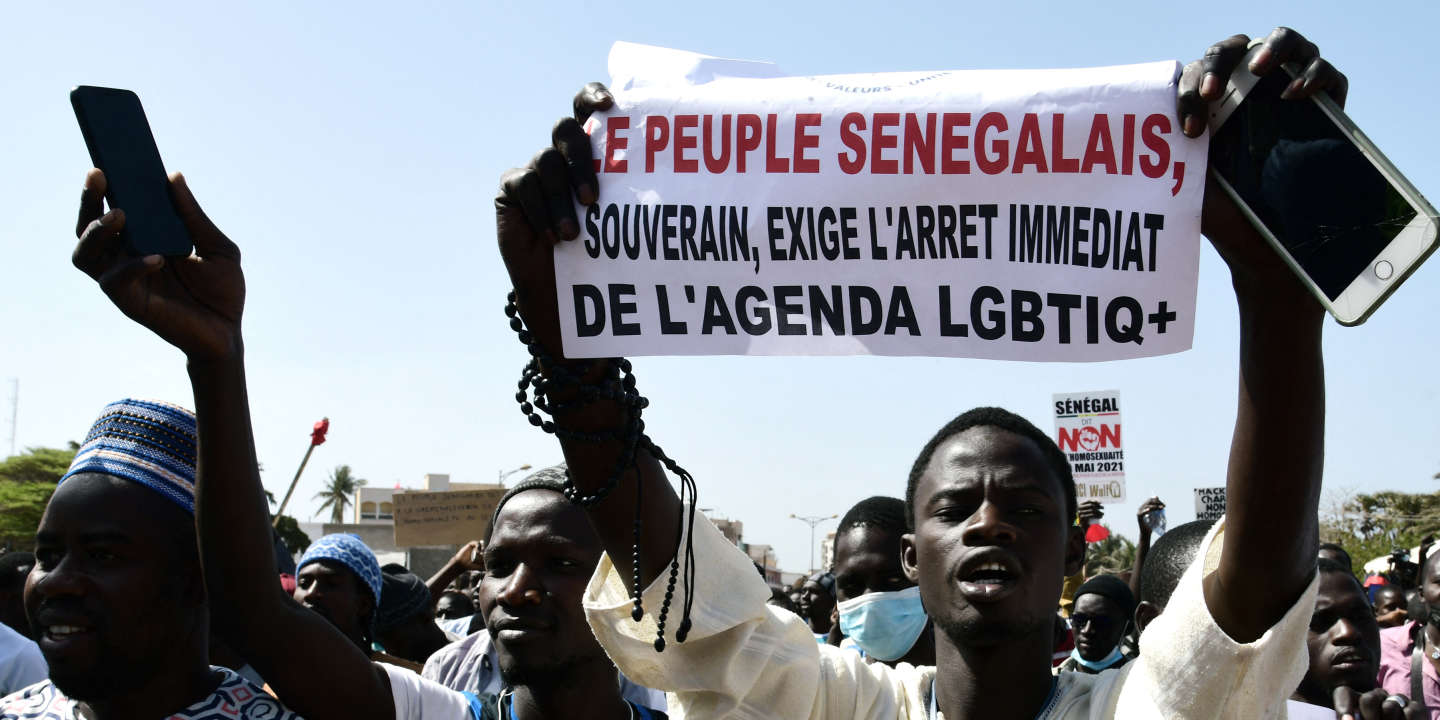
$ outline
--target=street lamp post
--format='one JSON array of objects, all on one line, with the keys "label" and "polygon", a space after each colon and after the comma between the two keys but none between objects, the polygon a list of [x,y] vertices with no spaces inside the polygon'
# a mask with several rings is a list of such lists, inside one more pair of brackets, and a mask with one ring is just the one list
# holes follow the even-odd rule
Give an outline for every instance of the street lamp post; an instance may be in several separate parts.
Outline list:
[{"label": "street lamp post", "polygon": [[508,471],[497,471],[497,484],[503,486],[503,482],[505,478],[517,472],[527,470],[531,468],[531,465],[527,463]]},{"label": "street lamp post", "polygon": [[820,523],[829,520],[835,519],[839,516],[835,514],[828,516],[798,516],[792,513],[789,518],[796,519],[806,523],[810,526],[811,535],[810,542],[810,573],[815,573],[815,561],[814,557],[815,549],[815,544],[814,540],[816,526]]}]

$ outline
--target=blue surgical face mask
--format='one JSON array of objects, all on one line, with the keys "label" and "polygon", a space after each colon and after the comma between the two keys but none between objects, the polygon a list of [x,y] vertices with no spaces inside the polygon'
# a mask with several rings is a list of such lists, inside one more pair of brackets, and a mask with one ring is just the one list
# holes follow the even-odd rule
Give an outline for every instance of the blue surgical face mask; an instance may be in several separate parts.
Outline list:
[{"label": "blue surgical face mask", "polygon": [[862,648],[867,655],[882,661],[893,661],[905,655],[920,637],[929,620],[923,608],[918,585],[903,590],[869,593],[837,604],[842,632]]},{"label": "blue surgical face mask", "polygon": [[1123,658],[1122,652],[1119,645],[1106,657],[1099,661],[1088,661],[1081,656],[1078,649],[1072,650],[1071,658],[1081,665],[1093,671],[1098,672],[1106,669],[1112,666]]}]

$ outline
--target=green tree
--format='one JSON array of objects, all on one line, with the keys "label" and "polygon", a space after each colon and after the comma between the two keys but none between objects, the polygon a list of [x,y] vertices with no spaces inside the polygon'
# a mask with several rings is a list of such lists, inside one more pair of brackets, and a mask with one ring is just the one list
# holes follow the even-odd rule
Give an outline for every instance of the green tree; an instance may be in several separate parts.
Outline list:
[{"label": "green tree", "polygon": [[1116,573],[1132,570],[1136,552],[1136,547],[1132,541],[1112,531],[1106,539],[1087,545],[1084,568],[1084,576],[1089,577],[1103,572]]},{"label": "green tree", "polygon": [[64,475],[75,455],[78,448],[63,449],[33,447],[20,454],[9,457],[0,463],[0,481],[10,481],[18,483],[56,483]]},{"label": "green tree", "polygon": [[1410,548],[1418,545],[1423,537],[1430,534],[1440,534],[1440,493],[1423,493],[1417,494],[1387,491],[1370,494],[1352,494],[1344,491],[1329,500],[1327,509],[1321,511],[1321,542],[1333,542],[1344,548],[1351,556],[1355,573],[1364,577],[1363,565],[1372,559],[1389,554],[1395,548]]},{"label": "green tree", "polygon": [[39,448],[27,448],[24,453],[9,457],[0,463],[0,546],[27,547],[33,544],[33,538],[44,510],[59,480],[67,470],[79,446],[72,442],[69,449]]},{"label": "green tree", "polygon": [[312,541],[305,532],[299,528],[298,522],[292,517],[288,515],[283,515],[279,517],[276,529],[282,541],[291,554],[304,553]]},{"label": "green tree", "polygon": [[352,503],[352,498],[359,488],[367,484],[367,480],[355,476],[349,465],[338,465],[330,475],[326,488],[314,497],[323,501],[317,510],[317,515],[328,508],[331,512],[331,522],[337,524],[343,523],[345,508]]}]

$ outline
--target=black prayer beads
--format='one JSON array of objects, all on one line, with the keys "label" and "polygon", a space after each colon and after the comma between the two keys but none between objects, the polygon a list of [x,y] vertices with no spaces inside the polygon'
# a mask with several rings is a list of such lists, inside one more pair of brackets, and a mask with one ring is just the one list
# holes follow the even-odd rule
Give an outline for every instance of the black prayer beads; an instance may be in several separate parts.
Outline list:
[{"label": "black prayer beads", "polygon": [[[588,495],[576,488],[567,468],[564,495],[573,503],[586,507],[601,502],[613,492],[626,470],[637,472],[632,557],[632,619],[638,623],[643,617],[641,553],[643,493],[638,477],[637,449],[644,449],[680,480],[680,504],[678,530],[663,599],[657,621],[656,652],[664,652],[665,628],[678,579],[685,592],[680,624],[674,634],[676,642],[684,642],[690,629],[695,576],[693,538],[685,529],[693,527],[696,504],[696,489],[694,479],[645,434],[641,414],[650,402],[638,393],[630,361],[624,358],[598,359],[576,370],[554,361],[523,325],[513,291],[508,295],[505,313],[520,342],[526,346],[531,358],[522,371],[515,397],[530,424],[564,440],[597,443],[618,441],[621,450],[604,485]],[[605,399],[618,404],[626,414],[620,428],[597,431],[578,431],[564,428],[540,415],[580,407]],[[563,403],[554,400],[553,392],[571,390],[571,399]],[[588,382],[583,379],[599,370],[597,381]],[[685,568],[682,576],[679,565],[683,553]]]}]

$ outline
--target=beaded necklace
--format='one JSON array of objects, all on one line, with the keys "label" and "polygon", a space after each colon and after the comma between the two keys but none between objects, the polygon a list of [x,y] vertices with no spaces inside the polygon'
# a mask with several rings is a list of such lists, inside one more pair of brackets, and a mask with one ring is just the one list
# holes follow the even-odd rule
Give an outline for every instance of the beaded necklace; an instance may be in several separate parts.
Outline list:
[{"label": "beaded necklace", "polygon": [[[603,501],[618,485],[624,471],[636,471],[634,538],[632,549],[632,619],[638,623],[643,617],[641,559],[643,492],[639,478],[637,449],[644,449],[680,480],[678,529],[664,597],[657,619],[656,652],[664,652],[665,629],[677,579],[681,579],[684,595],[680,626],[674,631],[675,642],[684,642],[690,629],[694,587],[693,536],[685,530],[693,527],[698,503],[694,479],[645,434],[641,414],[650,402],[638,393],[630,360],[623,358],[597,359],[577,373],[553,360],[519,317],[515,291],[510,291],[504,311],[512,329],[532,357],[522,371],[515,399],[530,424],[560,438],[595,443],[613,440],[621,443],[621,452],[605,484],[588,496],[577,489],[567,467],[564,494],[572,503],[587,507]],[[570,430],[540,415],[540,411],[553,416],[557,411],[584,406],[605,398],[615,402],[627,413],[621,428],[596,432]],[[575,390],[579,397],[563,404],[552,399],[551,394],[559,390]],[[591,384],[582,380],[582,376],[600,369],[600,380]],[[682,579],[679,568],[683,552],[685,567]]]}]

